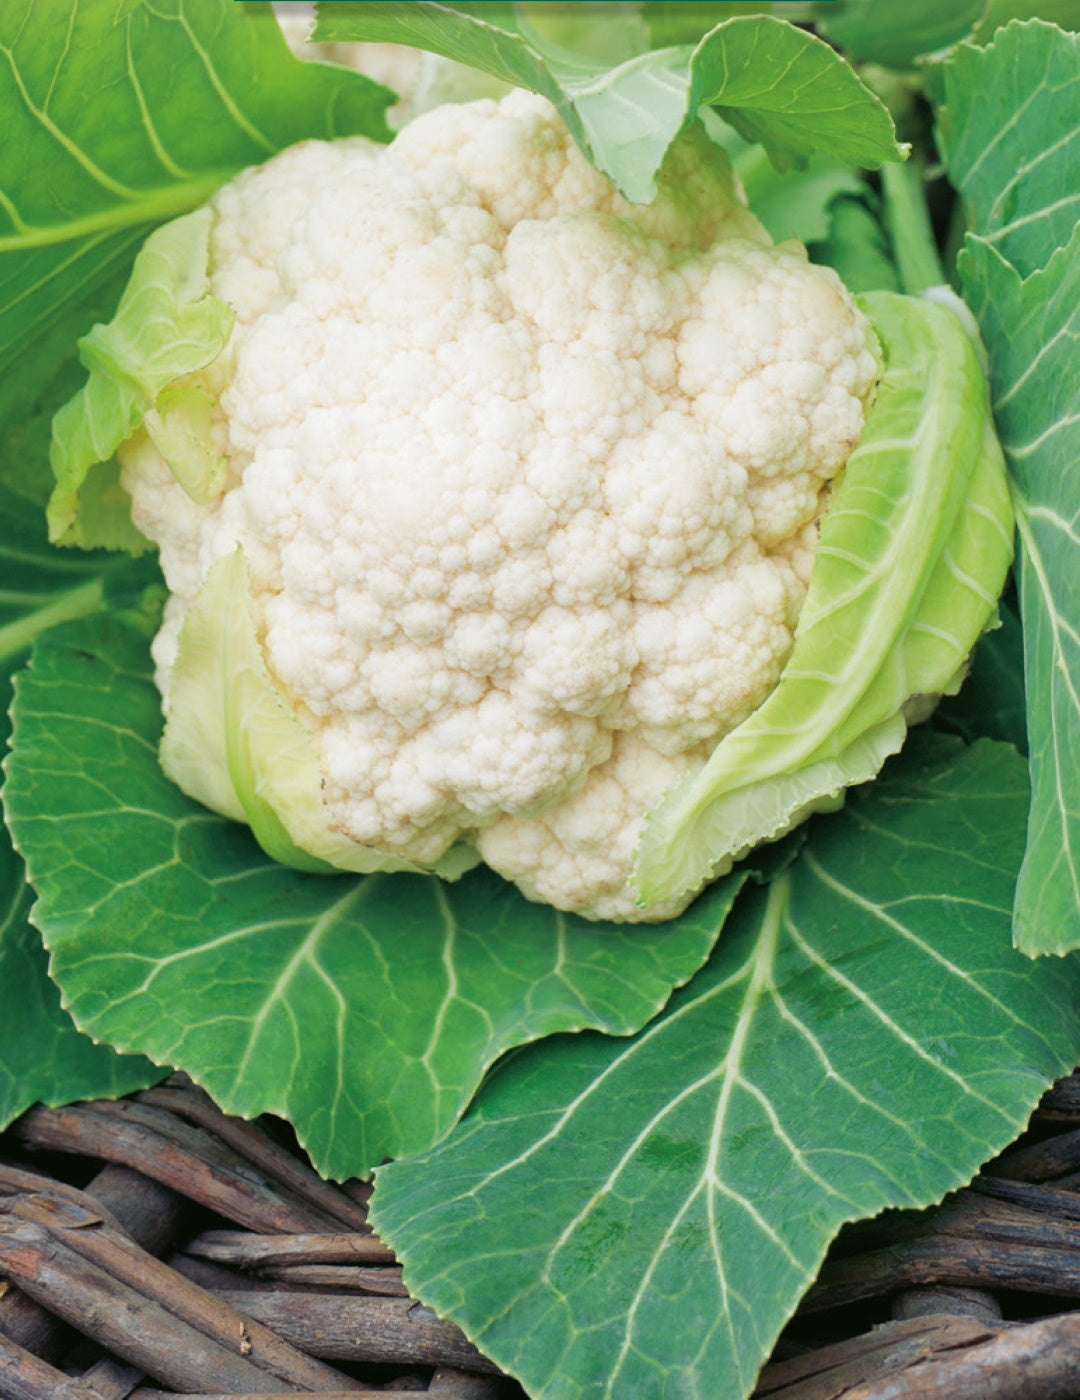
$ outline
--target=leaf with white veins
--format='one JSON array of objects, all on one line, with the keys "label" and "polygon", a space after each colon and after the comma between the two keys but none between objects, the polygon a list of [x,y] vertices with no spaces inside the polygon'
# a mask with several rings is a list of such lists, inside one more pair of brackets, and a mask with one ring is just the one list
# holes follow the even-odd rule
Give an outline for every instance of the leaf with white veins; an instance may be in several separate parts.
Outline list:
[{"label": "leaf with white veins", "polygon": [[37,642],[31,666],[16,677],[15,742],[5,794],[9,820],[39,897],[34,915],[52,956],[52,970],[78,1025],[100,1039],[189,1071],[227,1110],[249,1116],[269,1110],[289,1119],[324,1174],[359,1175],[386,1157],[425,1148],[445,1133],[465,1108],[485,1071],[505,1049],[554,1032],[593,1027],[624,1035],[645,1024],[709,954],[744,876],[735,875],[713,887],[681,917],[660,926],[591,923],[530,902],[485,868],[449,885],[431,875],[309,875],[275,864],[259,849],[247,828],[217,816],[184,796],[162,772],[156,755],[162,717],[146,648],[155,620],[117,612],[55,630]]},{"label": "leaf with white veins", "polygon": [[[38,1100],[58,1105],[79,1098],[122,1094],[155,1083],[162,1071],[140,1057],[122,1057],[77,1032],[49,978],[40,936],[29,921],[34,892],[27,886],[23,862],[15,852],[5,829],[0,825],[0,1128]],[[6,747],[12,671],[24,658],[34,638],[44,629],[95,611],[111,597],[129,592],[154,575],[153,565],[99,555],[58,554],[47,545],[41,512],[0,486],[0,570],[5,584],[0,592],[0,750]]]},{"label": "leaf with white veins", "polygon": [[944,66],[945,105],[938,123],[947,169],[963,198],[969,233],[957,264],[965,296],[980,322],[990,361],[994,409],[1009,469],[1018,529],[1018,567],[1023,628],[1032,791],[1028,848],[1016,893],[1015,938],[1028,953],[1064,953],[1080,945],[1080,547],[1080,297],[1080,38],[1038,21],[1011,24],[985,50],[962,45]]},{"label": "leaf with white veins", "polygon": [[537,1400],[620,1400],[623,1396],[743,1397],[752,1389],[756,1374],[841,1223],[894,1206],[925,1206],[968,1179],[982,1161],[1012,1140],[1048,1081],[1073,1064],[1080,1047],[1075,1007],[1080,971],[1075,962],[1030,964],[1010,947],[1009,915],[1027,795],[1024,763],[1009,746],[920,735],[877,783],[852,795],[843,813],[815,820],[800,856],[767,887],[744,892],[708,965],[631,1041],[592,1035],[556,1038],[514,1055],[496,1070],[459,1127],[435,1150],[377,1171],[373,1225],[403,1259],[408,1285],[425,1303],[454,1320]]}]

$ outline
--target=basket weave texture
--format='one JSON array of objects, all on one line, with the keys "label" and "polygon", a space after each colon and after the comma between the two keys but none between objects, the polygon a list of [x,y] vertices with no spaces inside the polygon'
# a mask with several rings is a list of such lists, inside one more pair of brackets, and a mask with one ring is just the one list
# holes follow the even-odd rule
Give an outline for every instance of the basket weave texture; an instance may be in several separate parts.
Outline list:
[{"label": "basket weave texture", "polygon": [[[359,1181],[337,1186],[322,1181],[290,1143],[283,1124],[251,1124],[222,1114],[183,1076],[121,1101],[32,1109],[0,1137],[0,1398],[7,1400],[154,1400],[178,1393],[202,1398],[304,1394],[315,1400],[420,1392],[455,1400],[524,1400],[524,1392],[472,1346],[462,1332],[409,1297],[393,1255],[367,1226],[368,1185]],[[892,1212],[844,1230],[761,1376],[755,1400],[1072,1400],[1080,1393],[1080,1189],[1080,1078],[1079,1073],[1061,1081],[1046,1095],[1024,1137],[966,1188],[929,1212]]]}]

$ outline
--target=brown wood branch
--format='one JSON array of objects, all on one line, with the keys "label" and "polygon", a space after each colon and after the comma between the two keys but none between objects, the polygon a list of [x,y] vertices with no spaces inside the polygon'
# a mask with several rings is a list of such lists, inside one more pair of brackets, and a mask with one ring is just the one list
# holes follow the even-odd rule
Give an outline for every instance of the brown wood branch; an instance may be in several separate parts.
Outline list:
[{"label": "brown wood branch", "polygon": [[873,1381],[942,1351],[982,1343],[1007,1324],[982,1324],[973,1319],[948,1315],[881,1324],[868,1333],[811,1351],[798,1357],[764,1366],[753,1394],[754,1400],[847,1400],[848,1388]]},{"label": "brown wood branch", "polygon": [[1044,1095],[1039,1106],[1041,1110],[1059,1113],[1064,1116],[1072,1116],[1080,1118],[1080,1073],[1074,1073],[1058,1080]]},{"label": "brown wood branch", "polygon": [[51,1199],[44,1195],[12,1197],[0,1203],[0,1209],[42,1228],[62,1247],[148,1300],[161,1306],[176,1319],[228,1350],[236,1349],[259,1369],[306,1390],[350,1389],[349,1382],[337,1372],[283,1342],[274,1333],[249,1320],[138,1247],[124,1235],[96,1223],[93,1216],[70,1201]]},{"label": "brown wood branch", "polygon": [[[821,1311],[907,1287],[929,1284],[1006,1288],[1080,1297],[1080,1221],[1059,1218],[992,1195],[967,1190],[958,1192],[937,1209],[920,1216],[885,1223],[880,1233],[881,1247],[830,1256],[800,1307],[803,1312]],[[858,1238],[865,1245],[874,1241],[874,1233],[866,1230]]]},{"label": "brown wood branch", "polygon": [[328,1235],[300,1234],[289,1236],[269,1236],[240,1231],[213,1230],[204,1232],[185,1245],[185,1253],[246,1269],[302,1264],[371,1266],[396,1263],[395,1254],[374,1235],[353,1233]]},{"label": "brown wood branch", "polygon": [[210,1132],[258,1168],[269,1178],[350,1231],[367,1230],[367,1210],[351,1196],[323,1178],[276,1142],[256,1124],[224,1114],[203,1091],[192,1086],[169,1083],[134,1095],[137,1102],[165,1109]]},{"label": "brown wood branch", "polygon": [[827,1264],[799,1306],[802,1314],[819,1312],[915,1285],[936,1283],[980,1287],[999,1287],[1028,1292],[1041,1292],[1065,1296],[1080,1296],[1080,1252],[1042,1247],[1028,1243],[972,1240],[954,1236],[932,1236]]},{"label": "brown wood branch", "polygon": [[[228,1342],[217,1341],[171,1312],[166,1306],[112,1275],[59,1242],[40,1224],[10,1216],[0,1222],[0,1271],[16,1281],[31,1296],[117,1357],[160,1382],[182,1391],[224,1389],[235,1393],[258,1392],[295,1392],[294,1384],[267,1372],[250,1359],[250,1323],[238,1318]],[[337,1389],[350,1390],[349,1380],[334,1373]]]},{"label": "brown wood branch", "polygon": [[921,1235],[929,1234],[1001,1241],[1020,1241],[1068,1250],[1080,1250],[1080,1221],[1033,1209],[1019,1198],[1011,1200],[964,1189],[923,1217]]},{"label": "brown wood branch", "polygon": [[[114,1105],[95,1102],[59,1109],[35,1108],[22,1117],[10,1130],[19,1142],[32,1149],[79,1153],[127,1165],[246,1227],[265,1233],[324,1232],[338,1225],[304,1203],[292,1203],[255,1172],[248,1162],[211,1140],[210,1135],[192,1128],[187,1143],[179,1144],[163,1122],[156,1127],[122,1111],[126,1101]],[[143,1108],[142,1115],[156,1111]]]},{"label": "brown wood branch", "polygon": [[[100,1210],[106,1219],[113,1218],[142,1247],[155,1254],[169,1248],[176,1240],[190,1206],[177,1194],[137,1172],[121,1166],[108,1165],[90,1182],[85,1191],[74,1193],[77,1199],[86,1201],[88,1210]],[[48,1361],[58,1359],[70,1343],[71,1331],[65,1323],[14,1285],[8,1284],[0,1299],[0,1333]],[[25,1173],[36,1181],[47,1180],[52,1187],[62,1184]]]},{"label": "brown wood branch", "polygon": [[[357,1391],[340,1391],[311,1393],[305,1400],[385,1400],[388,1392],[382,1389],[377,1390],[366,1389]],[[201,1392],[197,1394],[184,1392],[185,1400],[272,1400],[271,1394],[247,1392],[243,1395]],[[140,1387],[130,1393],[128,1400],[176,1400],[176,1392]],[[88,1400],[88,1397],[80,1396],[78,1400]]]},{"label": "brown wood branch", "polygon": [[370,1296],[261,1290],[254,1292],[222,1292],[218,1294],[238,1310],[258,1320],[302,1350],[332,1360],[454,1366],[468,1371],[495,1372],[499,1369],[479,1352],[458,1328],[412,1300]]},{"label": "brown wood branch", "polygon": [[0,1394],[7,1400],[86,1400],[86,1391],[77,1390],[67,1376],[39,1357],[0,1334]]},{"label": "brown wood branch", "polygon": [[1005,1152],[982,1170],[985,1176],[1001,1176],[1016,1180],[1039,1182],[1063,1176],[1080,1168],[1080,1129],[1070,1132],[1057,1134],[1041,1142],[1020,1147]]},{"label": "brown wood branch", "polygon": [[366,1211],[374,1188],[373,1182],[357,1178],[353,1178],[339,1183],[340,1190]]},{"label": "brown wood branch", "polygon": [[88,1393],[89,1400],[127,1400],[131,1393],[146,1377],[141,1370],[124,1366],[110,1359],[106,1359],[96,1363],[83,1373],[77,1383],[79,1390]]},{"label": "brown wood branch", "polygon": [[0,1233],[0,1269],[17,1280],[26,1292],[118,1357],[161,1382],[180,1390],[207,1389],[207,1383],[239,1393],[259,1389],[286,1391],[286,1383],[271,1381],[245,1358],[209,1340],[162,1308],[60,1246],[44,1229],[29,1222],[8,1220]]},{"label": "brown wood branch", "polygon": [[1080,1220],[1080,1194],[1056,1185],[1038,1184],[979,1175],[971,1184],[970,1190],[974,1193],[1006,1201],[1030,1210],[1069,1220]]},{"label": "brown wood branch", "polygon": [[296,1287],[312,1287],[340,1291],[353,1291],[384,1296],[409,1297],[409,1290],[404,1286],[400,1267],[374,1268],[362,1268],[332,1265],[283,1265],[267,1267],[259,1270],[260,1277]]},{"label": "brown wood branch", "polygon": [[954,1351],[935,1354],[876,1385],[864,1384],[844,1393],[844,1400],[1075,1400],[1080,1393],[1080,1315],[1064,1314],[1024,1325],[1009,1327],[983,1343]]},{"label": "brown wood branch", "polygon": [[79,1189],[55,1179],[12,1166],[6,1163],[0,1163],[0,1202],[7,1198],[39,1192],[47,1192],[58,1201],[65,1201],[95,1217],[99,1223],[106,1223],[121,1233],[127,1233],[120,1221],[102,1201]]},{"label": "brown wood branch", "polygon": [[[232,1125],[217,1109],[200,1115],[211,1126],[207,1127],[188,1121],[172,1109],[143,1102],[140,1095],[117,1101],[96,1101],[92,1106],[105,1115],[142,1124],[205,1163],[259,1185],[289,1210],[296,1223],[289,1228],[296,1229],[302,1221],[307,1221],[307,1228],[336,1229],[342,1224],[337,1214],[328,1212],[311,1198],[336,1193],[336,1188],[320,1180],[310,1167],[295,1161],[293,1177],[302,1185],[300,1191],[278,1179],[279,1162],[268,1139],[259,1129],[236,1120]],[[225,1139],[235,1139],[243,1143],[245,1150],[241,1150]],[[360,1216],[360,1228],[366,1227],[366,1216]],[[249,1134],[239,1130],[246,1126],[252,1127]],[[224,1125],[224,1136],[216,1130]]]}]

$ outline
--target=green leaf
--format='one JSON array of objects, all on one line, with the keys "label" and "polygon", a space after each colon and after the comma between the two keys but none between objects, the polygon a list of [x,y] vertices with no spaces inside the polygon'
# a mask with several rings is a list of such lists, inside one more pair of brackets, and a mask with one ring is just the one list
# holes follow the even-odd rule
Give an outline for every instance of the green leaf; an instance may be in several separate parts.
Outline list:
[{"label": "green leaf", "polygon": [[301,63],[289,53],[269,5],[239,5],[227,0],[6,0],[0,10],[0,114],[4,132],[0,164],[0,369],[20,359],[61,315],[125,269],[152,228],[199,205],[238,170],[299,139],[358,133],[389,140],[382,113],[390,94],[345,68]]},{"label": "green leaf", "polygon": [[[4,683],[25,659],[35,638],[50,627],[89,615],[115,601],[129,602],[160,577],[153,560],[134,561],[126,557],[78,551],[57,551],[48,544],[42,510],[0,484],[0,570],[4,583],[0,595],[0,680]],[[6,715],[8,698],[5,694],[0,713]]]},{"label": "green leaf", "polygon": [[[80,358],[90,372],[85,386],[57,412],[53,424],[51,462],[56,481],[48,512],[51,539],[58,543],[128,549],[133,554],[150,547],[131,522],[129,502],[116,480],[117,468],[112,456],[141,424],[191,498],[203,504],[215,498],[224,485],[224,462],[208,449],[210,404],[203,390],[175,382],[209,364],[224,349],[234,320],[232,309],[209,292],[208,266],[211,213],[204,207],[154,230],[138,253],[114,317],[106,324],[98,324],[79,341]],[[99,485],[108,479],[111,490],[103,495]]]},{"label": "green leaf", "polygon": [[945,699],[934,715],[935,726],[957,733],[969,741],[983,737],[1011,743],[1023,754],[1027,753],[1026,707],[1023,668],[1023,638],[1018,614],[1009,602],[999,604],[1000,625],[983,635],[974,651],[970,672],[958,694]]},{"label": "green leaf", "polygon": [[791,654],[775,690],[748,718],[720,741],[703,770],[672,788],[647,819],[632,877],[646,901],[697,887],[720,862],[779,834],[850,784],[868,781],[903,743],[907,727],[926,699],[956,689],[973,646],[991,617],[1011,559],[1012,522],[1000,451],[991,424],[983,374],[973,345],[954,313],[925,300],[878,292],[862,302],[882,341],[886,365],[859,444],[850,457],[825,519]]},{"label": "green leaf", "polygon": [[79,360],[76,341],[97,321],[110,320],[126,281],[127,271],[98,288],[84,301],[74,301],[44,335],[28,345],[15,363],[9,365],[0,376],[0,481],[44,508],[56,483],[48,461],[54,412],[77,392],[86,376]]},{"label": "green leaf", "polygon": [[538,1400],[581,1400],[598,1395],[743,1397],[841,1223],[894,1206],[924,1206],[967,1180],[982,1161],[1012,1140],[1049,1080],[1073,1064],[1080,1047],[1075,1007],[1080,971],[1076,962],[1030,965],[1009,946],[1009,908],[1023,841],[1024,764],[1009,747],[930,738],[834,817],[816,819],[800,857],[768,887],[745,892],[711,961],[655,1021],[630,1042],[592,1035],[552,1040],[511,1057],[495,1071],[462,1124],[434,1151],[378,1170],[372,1224],[402,1257],[411,1291],[456,1323]]},{"label": "green leaf", "polygon": [[987,0],[984,11],[975,27],[971,36],[974,42],[984,43],[1001,27],[1016,19],[1041,18],[1062,28],[1074,31],[1080,29],[1080,0]]},{"label": "green leaf", "polygon": [[902,157],[886,109],[843,60],[815,36],[771,16],[743,15],[720,22],[696,47],[686,44],[645,52],[612,68],[569,51],[535,43],[514,4],[448,5],[419,0],[407,6],[371,0],[362,5],[326,0],[319,7],[315,39],[331,42],[361,40],[402,43],[428,49],[545,96],[557,108],[582,151],[633,202],[648,202],[655,194],[655,176],[671,143],[704,105],[710,105],[747,140],[762,142],[778,168],[786,169],[819,150],[849,164],[873,167]]},{"label": "green leaf", "polygon": [[1028,953],[1064,953],[1080,946],[1080,647],[1080,479],[1074,467],[1080,455],[1080,357],[1080,225],[1069,244],[1054,254],[1046,268],[1023,280],[986,241],[969,236],[959,266],[965,292],[981,324],[990,353],[996,416],[1013,479],[1019,546],[1019,584],[1023,623],[1032,795],[1028,849],[1016,892],[1015,931],[1018,946]]},{"label": "green leaf", "polygon": [[729,125],[707,118],[708,135],[725,149],[742,184],[750,207],[776,242],[795,237],[805,243],[825,240],[830,233],[830,209],[841,195],[861,195],[866,188],[856,168],[817,152],[809,158],[804,169],[779,172],[762,146],[744,140]]},{"label": "green leaf", "polygon": [[26,883],[22,861],[16,855],[5,832],[0,827],[0,1130],[38,1101],[57,1106],[83,1098],[118,1097],[157,1082],[165,1072],[139,1056],[122,1056],[79,1033],[61,1006],[58,990],[48,977],[48,961],[38,932],[29,921],[34,894]]},{"label": "green leaf", "polygon": [[730,18],[756,13],[771,13],[774,7],[770,0],[762,0],[759,4],[752,0],[643,0],[640,6],[642,17],[648,29],[650,49],[681,44],[695,44],[715,25]]},{"label": "green leaf", "polygon": [[818,5],[818,27],[830,40],[845,49],[854,60],[874,62],[890,68],[912,68],[918,57],[946,47],[967,36],[982,13],[986,0],[953,0],[945,6],[938,0],[906,0],[905,5],[887,4],[879,0],[842,0]]},{"label": "green leaf", "polygon": [[[69,1016],[62,1010],[58,991],[50,981],[40,936],[28,921],[33,895],[5,829],[0,825],[0,1128],[38,1100],[58,1104],[85,1097],[120,1095],[156,1082],[162,1072],[141,1057],[122,1057],[77,1032]],[[47,627],[97,610],[108,597],[123,596],[146,581],[148,566],[96,555],[59,555],[48,546],[41,511],[0,486],[0,570],[5,584],[0,596],[0,752],[7,745],[12,670],[25,658],[34,636]]]},{"label": "green leaf", "polygon": [[921,57],[942,51],[966,38],[983,44],[1000,28],[1014,19],[1042,18],[1067,30],[1080,28],[1080,0],[954,0],[946,6],[935,0],[909,0],[902,6],[882,3],[878,0],[826,0],[818,5],[818,29],[847,52],[854,61],[877,63],[892,69],[913,69]]},{"label": "green leaf", "polygon": [[938,115],[938,131],[949,176],[962,197],[968,230],[987,241],[1023,278],[1047,264],[1054,251],[1068,243],[1080,218],[1080,39],[1039,20],[1007,26],[986,49],[960,45],[944,66],[944,106]]},{"label": "green leaf", "polygon": [[881,290],[896,292],[900,290],[898,273],[892,260],[888,239],[878,219],[868,204],[868,192],[861,199],[840,196],[829,206],[829,226],[827,234],[821,241],[813,242],[809,249],[812,260],[834,268],[850,291],[857,293]]},{"label": "green leaf", "polygon": [[270,863],[245,828],[214,815],[185,797],[160,771],[156,750],[161,724],[159,698],[150,678],[145,620],[114,614],[48,633],[17,680],[15,744],[5,793],[10,822],[40,898],[35,915],[53,959],[52,969],[77,1024],[94,1036],[188,1070],[227,1110],[248,1116],[269,1110],[289,1119],[324,1174],[360,1174],[385,1157],[425,1148],[444,1134],[464,1109],[486,1069],[507,1048],[555,1032],[594,1026],[622,1035],[644,1024],[706,959],[742,878],[720,882],[680,918],[662,925],[598,925],[531,903],[487,870],[474,871],[452,886],[428,875],[317,876]]},{"label": "green leaf", "polygon": [[947,168],[964,201],[969,234],[957,264],[965,296],[979,320],[990,359],[994,407],[1011,476],[1019,537],[1019,580],[1024,639],[1032,794],[1028,849],[1016,893],[1015,932],[1018,946],[1031,953],[1061,953],[1080,946],[1080,634],[1080,477],[1074,467],[1080,455],[1080,356],[1080,227],[1080,39],[1038,21],[1007,26],[985,50],[961,46],[944,66],[945,107],[938,120]]}]

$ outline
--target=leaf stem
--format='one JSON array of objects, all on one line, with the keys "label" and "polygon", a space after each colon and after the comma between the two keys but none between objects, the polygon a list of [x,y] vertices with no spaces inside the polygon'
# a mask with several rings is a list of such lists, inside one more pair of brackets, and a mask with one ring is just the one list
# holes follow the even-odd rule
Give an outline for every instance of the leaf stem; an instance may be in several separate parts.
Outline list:
[{"label": "leaf stem", "polygon": [[910,158],[906,163],[886,163],[881,171],[886,221],[892,242],[893,258],[899,273],[902,291],[915,296],[930,287],[946,284],[947,280],[934,237],[924,195],[922,163]]}]

